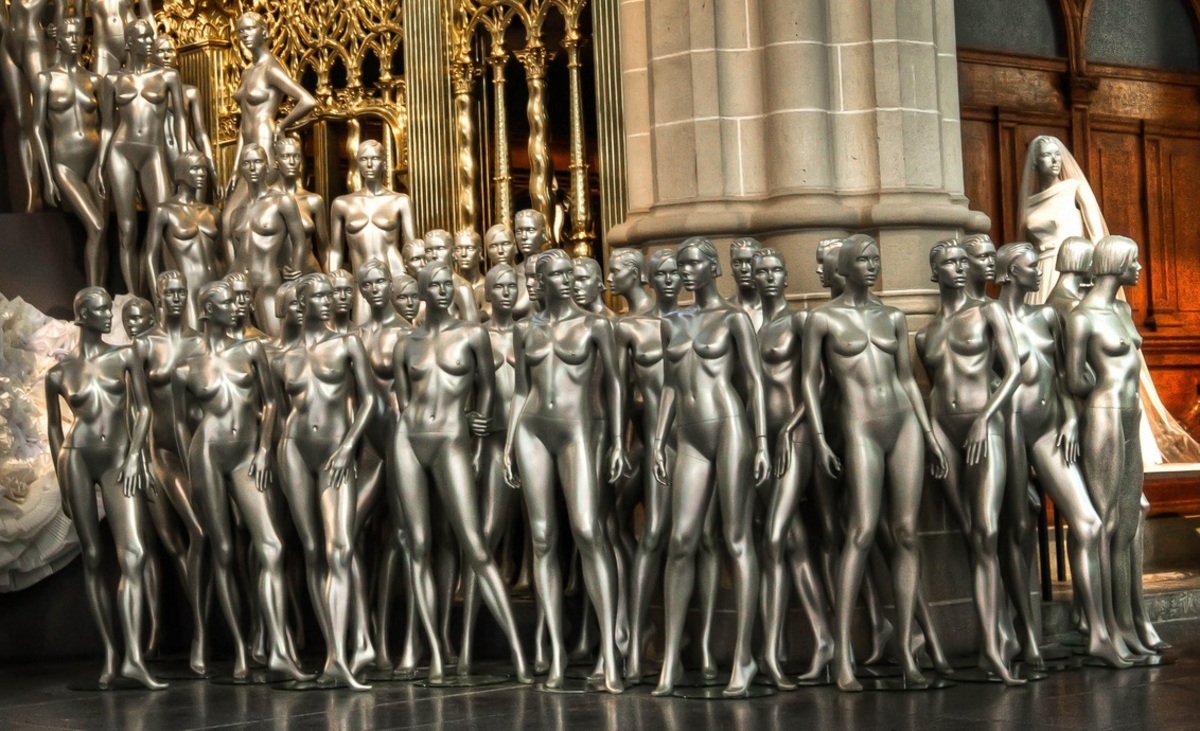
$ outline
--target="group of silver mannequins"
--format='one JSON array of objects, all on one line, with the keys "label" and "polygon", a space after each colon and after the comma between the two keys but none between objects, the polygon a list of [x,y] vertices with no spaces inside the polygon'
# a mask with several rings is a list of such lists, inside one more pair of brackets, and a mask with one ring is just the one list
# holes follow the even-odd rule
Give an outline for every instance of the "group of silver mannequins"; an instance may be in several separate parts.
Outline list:
[{"label": "group of silver mannequins", "polygon": [[[850,635],[856,600],[864,594],[872,627],[871,663],[895,631],[895,655],[910,688],[929,684],[914,655],[916,619],[937,672],[951,673],[921,588],[917,517],[927,465],[967,540],[981,632],[981,666],[1006,684],[1021,684],[1013,662],[1042,666],[1028,589],[1037,480],[1068,525],[1072,576],[1091,657],[1112,667],[1130,667],[1166,647],[1146,617],[1140,591],[1141,457],[1138,441],[1138,335],[1119,290],[1138,281],[1137,246],[1125,237],[1070,238],[1059,249],[1060,277],[1045,306],[1025,304],[1041,283],[1037,251],[1027,242],[995,247],[985,235],[937,243],[929,254],[941,306],[915,343],[931,385],[927,406],[914,378],[905,316],[871,294],[880,272],[880,246],[866,234],[820,242],[817,270],[832,299],[806,312],[789,306],[785,257],[749,238],[733,242],[729,255],[738,290],[730,301],[717,292],[721,269],[715,245],[701,237],[651,254],[617,249],[609,260],[608,288],[629,306],[620,316],[606,306],[600,265],[545,246],[546,220],[530,209],[486,232],[487,274],[482,273],[477,233],[425,234],[432,247],[406,246],[398,276],[383,258],[369,258],[349,273],[309,273],[276,286],[271,301],[279,333],[264,333],[249,278],[239,271],[202,286],[193,305],[187,276],[173,269],[156,277],[157,305],[133,298],[121,312],[132,346],[107,345],[113,303],[103,288],[86,288],[74,300],[79,347],[46,377],[51,436],[64,498],[82,540],[89,600],[107,649],[102,685],[122,676],[162,688],[145,664],[146,625],[148,550],[163,542],[186,586],[194,623],[190,667],[207,673],[206,597],[210,581],[234,641],[234,677],[248,678],[255,658],[280,676],[306,682],[289,618],[302,578],[328,650],[319,682],[363,690],[368,669],[412,678],[426,644],[429,678],[440,682],[451,663],[468,676],[480,593],[507,636],[519,682],[545,671],[548,689],[563,686],[567,661],[558,519],[561,500],[600,637],[593,687],[613,693],[642,680],[652,594],[663,587],[663,662],[655,695],[671,694],[680,678],[684,625],[696,582],[704,611],[710,612],[724,553],[735,593],[736,638],[727,696],[746,696],[760,666],[779,689],[828,677],[842,690],[861,689]],[[527,664],[494,552],[522,513],[531,545],[539,624],[534,667]],[[107,588],[98,570],[102,553],[93,492],[98,485],[112,528],[122,573],[117,607],[126,650],[120,660]],[[799,677],[783,671],[784,627],[793,586],[816,639],[811,664]],[[457,658],[443,625],[455,584],[445,587],[438,558],[447,551],[464,559],[465,623]],[[388,646],[390,599],[400,575],[410,596],[404,657],[394,666]],[[896,613],[885,619],[867,567],[873,549],[887,557]],[[811,543],[798,509],[805,499],[822,533]],[[715,678],[706,617],[702,673]],[[60,398],[75,418],[64,436]],[[984,292],[993,279],[1001,286],[998,300]]]}]

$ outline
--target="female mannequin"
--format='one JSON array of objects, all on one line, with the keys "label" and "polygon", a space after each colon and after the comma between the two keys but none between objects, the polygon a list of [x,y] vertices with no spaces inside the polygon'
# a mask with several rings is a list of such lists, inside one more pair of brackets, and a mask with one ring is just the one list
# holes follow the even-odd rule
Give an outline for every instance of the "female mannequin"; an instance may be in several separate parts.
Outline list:
[{"label": "female mannequin", "polygon": [[279,449],[279,463],[293,517],[304,550],[310,594],[328,647],[323,677],[356,690],[368,690],[352,674],[375,659],[364,621],[354,624],[353,659],[348,658],[347,639],[351,624],[351,612],[365,612],[352,598],[351,571],[356,492],[353,488],[355,454],[371,414],[373,384],[366,352],[356,334],[340,335],[329,328],[333,315],[333,290],[326,275],[310,274],[302,277],[296,288],[303,310],[303,348],[284,353],[281,359],[284,387],[291,409]]},{"label": "female mannequin", "polygon": [[1059,278],[1045,302],[1052,307],[1058,318],[1061,332],[1065,332],[1067,319],[1070,313],[1083,299],[1091,285],[1093,264],[1094,248],[1092,241],[1084,237],[1068,237],[1060,247],[1055,266]]},{"label": "female mannequin", "polygon": [[[80,327],[80,338],[72,352],[47,372],[45,383],[49,441],[63,495],[62,506],[72,520],[82,548],[85,583],[91,612],[98,626],[105,651],[105,664],[98,683],[103,690],[109,688],[120,674],[156,691],[166,687],[147,670],[142,655],[143,609],[146,605],[143,578],[146,533],[151,529],[143,495],[137,494],[147,488],[140,460],[151,422],[145,376],[133,348],[118,348],[102,341],[112,327],[112,300],[103,288],[89,287],[79,291],[74,300],[75,321]],[[106,516],[114,538],[122,577],[118,589],[118,611],[124,636],[125,658],[119,669],[109,595],[101,569],[103,549],[94,491],[99,486]],[[68,432],[63,434],[60,398],[67,403],[75,419]]]},{"label": "female mannequin", "polygon": [[730,256],[730,265],[736,288],[729,302],[745,311],[750,317],[756,332],[762,325],[763,316],[762,305],[753,276],[753,256],[762,246],[759,241],[751,237],[745,237],[732,241],[729,248]]},{"label": "female mannequin", "polygon": [[40,206],[41,200],[40,182],[50,183],[52,177],[46,176],[44,181],[38,181],[38,160],[35,156],[34,140],[38,123],[30,103],[36,101],[39,75],[50,65],[51,55],[47,47],[42,22],[49,7],[49,0],[13,0],[0,9],[0,29],[2,36],[0,47],[0,69],[6,97],[19,131],[18,148],[18,161],[23,178],[29,181],[28,196],[19,201],[14,200],[18,210],[32,212]]},{"label": "female mannequin", "polygon": [[108,74],[102,84],[100,142],[99,153],[89,181],[98,198],[107,198],[106,183],[111,187],[111,201],[116,211],[119,237],[119,256],[125,284],[131,293],[142,293],[147,289],[137,253],[137,204],[139,193],[147,210],[152,211],[170,195],[166,153],[165,126],[168,113],[174,114],[174,132],[177,140],[187,140],[182,82],[176,70],[156,67],[150,64],[154,29],[150,21],[139,19],[128,26],[125,39],[128,55],[124,68]]},{"label": "female mannequin", "polygon": [[967,255],[967,275],[965,289],[967,296],[974,299],[983,299],[987,298],[986,288],[987,284],[996,280],[996,259],[997,251],[995,245],[988,234],[976,234],[965,237],[962,246]]},{"label": "female mannequin", "polygon": [[904,676],[911,685],[925,683],[912,655],[912,619],[920,568],[916,540],[916,519],[922,492],[925,450],[934,458],[934,477],[945,477],[946,459],[935,438],[911,369],[906,321],[901,311],[884,305],[870,292],[880,273],[879,245],[870,236],[854,235],[846,238],[838,254],[838,272],[846,282],[842,294],[811,312],[802,347],[803,397],[820,467],[833,478],[842,473],[842,463],[827,443],[820,390],[823,374],[836,388],[841,400],[841,430],[845,445],[845,472],[840,476],[847,496],[847,530],[837,575],[835,673],[839,690],[857,691],[863,688],[854,677],[850,634],[854,603],[867,568],[866,563],[880,518],[885,484],[889,490],[890,524],[896,546],[890,560],[895,591],[899,654]]},{"label": "female mannequin", "polygon": [[428,263],[440,262],[451,269],[454,286],[454,300],[451,307],[451,314],[460,319],[475,322],[479,321],[479,315],[472,287],[467,280],[454,271],[454,261],[453,252],[454,236],[444,229],[432,229],[424,233],[423,237]]},{"label": "female mannequin", "polygon": [[248,678],[247,645],[241,625],[234,561],[235,524],[229,506],[234,501],[243,524],[248,530],[257,565],[258,599],[269,638],[268,667],[298,680],[310,679],[295,662],[286,626],[286,599],[278,493],[270,489],[273,482],[271,453],[276,425],[277,391],[261,340],[236,338],[230,334],[238,315],[233,289],[224,281],[208,283],[201,291],[200,308],[204,330],[201,346],[181,362],[173,374],[174,414],[185,415],[193,403],[203,414],[194,432],[187,418],[176,418],[174,424],[179,453],[188,455],[188,472],[206,536],[213,550],[214,576],[218,597],[233,636],[235,648],[234,679]]},{"label": "female mannequin", "polygon": [[265,150],[252,142],[243,147],[240,166],[241,179],[246,183],[247,202],[233,216],[225,235],[227,240],[227,259],[231,262],[230,269],[245,274],[251,288],[254,320],[257,327],[273,337],[279,333],[279,322],[275,315],[274,297],[277,289],[284,279],[295,279],[303,266],[305,238],[299,210],[295,199],[267,186],[268,162]]},{"label": "female mannequin", "polygon": [[[506,224],[495,224],[485,232],[483,239],[487,254],[488,267],[503,263],[513,268],[517,279],[518,295],[516,305],[513,310],[513,320],[520,320],[528,314],[528,296],[524,277],[518,268],[515,259],[516,252],[515,237],[513,232]],[[524,310],[520,306],[523,296],[526,304]],[[487,312],[486,301],[483,310]]]},{"label": "female mannequin", "polygon": [[101,286],[106,280],[108,258],[104,244],[107,219],[103,201],[86,184],[99,152],[99,98],[102,79],[79,64],[79,53],[83,38],[83,22],[77,18],[66,18],[60,22],[57,32],[59,62],[37,75],[33,87],[33,112],[32,143],[41,167],[46,202],[54,206],[61,200],[82,222],[86,231],[85,266],[89,286]]},{"label": "female mannequin", "polygon": [[352,330],[351,314],[356,298],[359,294],[356,290],[354,278],[349,272],[343,269],[336,269],[329,272],[328,276],[333,289],[333,317],[331,321],[331,326],[334,331],[340,334],[347,334]]},{"label": "female mannequin", "polygon": [[[917,335],[916,345],[932,384],[930,398],[934,435],[948,458],[949,470],[944,479],[948,493],[959,496],[960,521],[969,543],[974,580],[975,601],[983,636],[983,653],[992,671],[1010,686],[1025,683],[1010,672],[1005,656],[1001,624],[1008,621],[997,552],[1000,515],[1005,495],[1006,475],[1004,413],[1019,381],[1020,365],[1010,323],[997,302],[969,298],[966,292],[968,258],[966,251],[953,240],[936,243],[930,253],[930,265],[941,294],[941,307],[930,324]],[[1035,641],[1026,656],[1034,664],[1040,663]],[[1003,376],[994,388],[996,360]]]},{"label": "female mannequin", "polygon": [[[197,88],[190,84],[182,83],[184,102],[184,109],[187,115],[185,122],[188,133],[187,139],[181,142],[173,136],[175,127],[173,115],[169,113],[166,120],[165,130],[168,159],[168,165],[174,168],[180,155],[186,152],[189,147],[202,154],[207,164],[208,174],[205,187],[200,190],[198,199],[203,200],[207,191],[207,185],[212,185],[217,197],[222,198],[225,192],[219,182],[211,140],[206,124],[204,103]],[[166,35],[159,35],[154,38],[152,61],[158,67],[168,69],[176,69],[177,51],[171,38]]]},{"label": "female mannequin", "polygon": [[485,283],[483,273],[480,268],[482,250],[482,238],[472,227],[456,231],[454,238],[453,256],[456,273],[464,279],[471,286],[477,310],[482,310],[485,300]]},{"label": "female mannequin", "polygon": [[1122,236],[1105,236],[1096,245],[1094,256],[1095,285],[1068,317],[1066,343],[1066,374],[1068,387],[1077,398],[1086,399],[1082,415],[1082,449],[1084,477],[1103,525],[1100,550],[1101,566],[1109,565],[1112,612],[1116,635],[1134,655],[1154,655],[1155,649],[1143,642],[1139,625],[1150,623],[1134,613],[1134,595],[1141,582],[1141,573],[1135,574],[1133,544],[1138,535],[1141,513],[1143,466],[1137,431],[1142,410],[1138,391],[1141,337],[1134,325],[1128,303],[1117,299],[1120,287],[1137,285],[1141,269],[1136,242]]},{"label": "female mannequin", "polygon": [[218,215],[216,208],[203,202],[203,193],[209,182],[209,163],[202,154],[193,150],[183,153],[174,163],[175,196],[156,207],[150,215],[145,250],[145,267],[151,282],[157,282],[160,273],[165,269],[180,271],[189,287],[185,317],[190,329],[198,326],[197,300],[200,287],[220,277]]},{"label": "female mannequin", "polygon": [[[602,481],[602,449],[608,429],[607,479],[612,482],[624,471],[622,420],[607,416],[620,414],[624,388],[619,376],[615,340],[610,321],[583,311],[571,300],[573,272],[569,255],[555,248],[538,256],[536,270],[545,301],[545,310],[534,317],[526,328],[514,334],[516,384],[503,460],[508,484],[523,486],[533,541],[537,590],[551,635],[553,658],[546,687],[561,688],[566,664],[563,642],[561,577],[557,556],[557,519],[553,489],[556,476],[562,485],[573,537],[581,555],[585,584],[599,620],[605,689],[616,694],[623,691],[615,639],[617,580],[613,554],[604,526],[605,486]],[[597,367],[603,369],[603,389],[595,389]],[[601,391],[608,404],[601,404]]]},{"label": "female mannequin", "polygon": [[[252,300],[252,294],[248,278],[245,273],[238,271],[230,271],[221,279],[229,284],[234,294],[235,311],[233,324],[229,332],[236,339],[260,339],[266,341],[270,340],[266,334],[249,324],[249,319]],[[277,306],[276,313],[280,312]]]},{"label": "female mannequin", "polygon": [[442,655],[434,624],[437,614],[431,559],[431,481],[465,556],[481,585],[485,600],[508,637],[519,683],[532,683],[532,676],[526,664],[500,573],[485,544],[476,511],[471,436],[484,437],[489,430],[494,386],[494,364],[488,335],[481,326],[455,319],[448,312],[454,297],[453,271],[440,261],[426,266],[418,282],[426,309],[425,323],[397,344],[393,358],[395,378],[394,388],[400,413],[393,453],[412,553],[415,590],[419,612],[431,647],[430,680],[438,683],[443,677]]},{"label": "female mannequin", "polygon": [[[369,258],[379,258],[386,262],[392,272],[404,272],[404,263],[401,257],[402,248],[415,238],[411,203],[407,195],[389,190],[385,179],[386,169],[382,145],[373,139],[360,144],[357,155],[357,167],[362,184],[359,190],[336,198],[332,205],[330,216],[330,247],[325,264],[328,272],[340,268],[345,264],[355,270]],[[356,321],[365,316],[365,303],[360,301],[356,308]]]},{"label": "female mannequin", "polygon": [[392,302],[397,314],[410,325],[414,324],[420,305],[420,296],[416,279],[406,274],[401,273],[393,277],[393,289]]},{"label": "female mannequin", "polygon": [[523,280],[527,286],[519,293],[517,305],[514,310],[519,320],[532,313],[528,284],[529,280],[537,278],[536,269],[533,265],[533,260],[546,244],[547,228],[545,216],[535,209],[524,209],[515,214],[513,220],[513,232],[521,259],[515,267],[519,285]]},{"label": "female mannequin", "polygon": [[[517,517],[514,491],[504,482],[503,455],[515,386],[513,333],[515,324],[511,313],[517,297],[517,279],[513,267],[504,263],[496,263],[487,271],[484,292],[491,315],[485,324],[491,347],[495,390],[492,405],[490,430],[482,439],[479,451],[479,503],[484,544],[489,554],[494,555],[505,532]],[[463,632],[458,668],[460,674],[469,674],[473,655],[473,637],[479,606],[477,578],[474,572],[467,572],[463,578]]]},{"label": "female mannequin", "polygon": [[[205,609],[207,541],[193,496],[193,492],[175,435],[175,414],[172,390],[172,377],[177,367],[191,357],[202,345],[199,334],[186,324],[189,294],[187,281],[180,271],[166,271],[155,278],[160,318],[147,330],[131,335],[135,353],[145,372],[150,397],[151,425],[149,447],[154,483],[167,497],[171,506],[187,534],[185,568],[182,574],[186,595],[192,614],[194,632],[190,656],[190,668],[200,676],[206,673],[207,625]],[[164,545],[183,544],[181,537],[164,537]],[[161,532],[163,525],[173,529],[178,525],[172,521],[157,521]]]},{"label": "female mannequin", "polygon": [[[1010,443],[1008,494],[1025,502],[1031,467],[1069,526],[1072,578],[1088,618],[1089,653],[1116,667],[1128,667],[1120,640],[1110,636],[1104,608],[1105,582],[1099,559],[1103,528],[1076,462],[1079,455],[1078,427],[1074,400],[1066,390],[1062,373],[1061,332],[1058,316],[1049,305],[1031,306],[1025,303],[1027,293],[1039,290],[1041,276],[1036,249],[1028,243],[1010,243],[1002,247],[997,256],[997,279],[1001,284],[1000,302],[1012,324],[1021,361],[1018,387],[1012,398],[1008,420],[1017,438]],[[1010,581],[1014,586],[1029,587],[1028,570]],[[1031,547],[1025,547],[1015,565],[1025,568]],[[1029,603],[1029,591],[1011,593],[1014,599]]]},{"label": "female mannequin", "polygon": [[299,210],[305,235],[305,250],[304,273],[320,271],[319,261],[327,260],[329,249],[329,231],[326,206],[323,197],[304,188],[302,179],[304,158],[300,140],[293,135],[278,139],[274,144],[276,167],[280,176],[278,184],[282,191],[295,199]]},{"label": "female mannequin", "polygon": [[800,349],[808,313],[791,309],[786,300],[787,274],[783,254],[767,247],[754,252],[752,272],[764,320],[757,340],[762,361],[767,433],[776,435],[776,450],[772,484],[769,485],[763,567],[765,617],[763,657],[775,686],[788,691],[796,686],[785,678],[779,662],[780,643],[787,612],[788,590],[785,560],[789,562],[804,611],[816,638],[813,664],[800,680],[816,680],[833,656],[834,643],[825,616],[825,597],[820,578],[809,556],[807,533],[797,511],[812,474],[812,440],[805,420],[801,392]]},{"label": "female mannequin", "polygon": [[[749,651],[759,589],[757,552],[751,533],[755,485],[761,485],[770,474],[761,369],[750,316],[720,297],[715,284],[720,273],[717,251],[707,239],[691,238],[679,245],[676,258],[684,287],[695,294],[695,305],[664,316],[662,327],[666,371],[665,384],[654,440],[656,480],[671,484],[671,534],[666,571],[664,662],[655,696],[671,694],[681,672],[680,643],[693,583],[695,553],[704,528],[705,516],[715,490],[727,547],[733,560],[737,626],[733,673],[724,693],[731,697],[744,696],[758,669]],[[667,439],[673,425],[678,455],[668,475]],[[744,404],[736,383],[743,382],[749,402]]]}]

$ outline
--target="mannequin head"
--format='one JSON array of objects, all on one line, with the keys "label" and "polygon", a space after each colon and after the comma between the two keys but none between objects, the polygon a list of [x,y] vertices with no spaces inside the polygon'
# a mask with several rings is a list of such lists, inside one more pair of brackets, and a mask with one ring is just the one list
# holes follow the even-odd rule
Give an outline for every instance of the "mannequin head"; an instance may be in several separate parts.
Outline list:
[{"label": "mannequin head", "polygon": [[188,291],[186,279],[182,272],[175,270],[167,270],[158,275],[155,282],[158,301],[166,318],[183,317],[187,307]]},{"label": "mannequin head", "polygon": [[489,264],[493,266],[501,263],[511,265],[515,262],[515,251],[514,234],[505,224],[496,224],[488,229],[484,236],[484,244],[486,248]]},{"label": "mannequin head", "polygon": [[507,264],[496,264],[487,271],[485,278],[485,300],[491,304],[494,313],[510,313],[515,305],[517,297],[517,276],[515,270]]},{"label": "mannequin head", "polygon": [[684,288],[690,291],[696,291],[714,283],[722,274],[717,250],[711,241],[704,237],[692,237],[681,243],[676,251],[676,260]]},{"label": "mannequin head", "polygon": [[149,301],[140,297],[133,297],[125,302],[121,312],[123,326],[127,335],[131,339],[138,338],[153,328],[155,324],[155,319],[153,311],[153,307]]},{"label": "mannequin head", "polygon": [[775,299],[785,296],[788,281],[787,276],[786,262],[783,254],[772,248],[761,248],[755,252],[752,262],[753,281],[761,297],[765,299]]},{"label": "mannequin head", "polygon": [[875,285],[881,270],[881,259],[879,245],[873,237],[863,234],[856,234],[844,239],[842,247],[838,250],[837,271],[844,279],[847,287],[869,288]]},{"label": "mannequin head", "polygon": [[474,229],[464,228],[455,233],[454,238],[453,258],[458,271],[463,274],[477,275],[481,261],[481,237]]},{"label": "mannequin head", "polygon": [[542,213],[533,209],[526,209],[516,213],[514,217],[514,232],[518,249],[526,259],[542,249],[546,240],[546,220]]},{"label": "mannequin head", "polygon": [[978,283],[990,282],[995,280],[997,271],[996,256],[997,251],[994,243],[987,234],[974,234],[963,240],[962,248],[966,251],[968,258],[968,275],[971,280]]},{"label": "mannequin head", "polygon": [[645,260],[644,255],[639,250],[628,248],[614,250],[609,259],[609,273],[607,279],[608,286],[615,294],[623,295],[635,288],[647,283]]},{"label": "mannequin head", "polygon": [[400,274],[394,278],[392,285],[392,299],[393,305],[399,314],[410,323],[414,321],[419,311],[420,301],[420,293],[416,279],[406,274]]},{"label": "mannequin head", "polygon": [[1138,248],[1136,243],[1127,237],[1115,235],[1104,236],[1096,245],[1093,259],[1094,275],[1098,278],[1104,276],[1115,276],[1123,287],[1138,284],[1142,267],[1138,259]]},{"label": "mannequin head", "polygon": [[930,279],[939,285],[939,289],[961,289],[965,287],[967,280],[967,272],[969,263],[967,254],[964,248],[954,239],[939,241],[930,249],[929,260],[932,274]]},{"label": "mannequin head", "polygon": [[567,253],[560,249],[551,249],[539,254],[536,264],[537,278],[540,286],[539,291],[546,305],[564,300],[573,298],[574,282],[574,268],[571,259]]},{"label": "mannequin head", "polygon": [[650,257],[648,265],[650,283],[660,301],[675,301],[682,286],[675,250],[668,248],[657,249]]},{"label": "mannequin head", "polygon": [[572,261],[574,281],[573,286],[573,298],[576,304],[586,308],[599,299],[604,291],[604,281],[600,265],[595,259],[588,257],[577,257]]},{"label": "mannequin head", "polygon": [[753,271],[753,257],[755,252],[762,248],[761,242],[751,237],[745,237],[734,240],[730,245],[730,265],[733,277],[739,289],[748,290],[754,289],[755,285]]},{"label": "mannequin head", "polygon": [[1041,277],[1036,249],[1029,242],[1012,242],[1002,246],[996,254],[996,281],[1003,286],[1015,285],[1023,292],[1037,291],[1040,285]]},{"label": "mannequin head", "polygon": [[380,258],[372,257],[359,266],[357,279],[359,290],[373,310],[383,308],[392,298],[392,283],[391,274],[385,262]]}]

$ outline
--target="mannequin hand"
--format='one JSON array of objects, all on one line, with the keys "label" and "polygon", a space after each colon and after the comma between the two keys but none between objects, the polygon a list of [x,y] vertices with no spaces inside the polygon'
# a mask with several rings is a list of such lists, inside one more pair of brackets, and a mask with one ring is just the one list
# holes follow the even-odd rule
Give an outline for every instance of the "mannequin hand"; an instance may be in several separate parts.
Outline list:
[{"label": "mannequin hand", "polygon": [[215,168],[210,170],[210,179],[212,182],[212,186],[214,193],[214,198],[216,202],[222,202],[226,195],[226,189],[219,184],[216,170]]},{"label": "mannequin hand", "polygon": [[930,468],[932,476],[936,479],[942,480],[946,478],[949,471],[949,467],[947,459],[940,445],[932,433],[927,433],[927,445],[929,456],[932,461]]},{"label": "mannequin hand", "polygon": [[966,450],[966,464],[973,466],[988,456],[988,424],[985,416],[980,416],[973,423],[966,441],[963,446]]},{"label": "mannequin hand", "polygon": [[476,411],[469,411],[466,415],[469,428],[472,435],[478,438],[483,438],[490,432],[490,419]]},{"label": "mannequin hand", "polygon": [[148,452],[144,451],[138,456],[142,472],[147,478],[145,486],[145,490],[150,497],[157,497],[159,492],[158,487],[158,481],[154,476],[153,468],[151,462]]},{"label": "mannequin hand", "polygon": [[59,192],[56,184],[52,179],[44,178],[44,198],[47,203],[52,206],[59,206]]},{"label": "mannequin hand", "polygon": [[121,484],[124,496],[129,498],[142,487],[142,473],[141,466],[139,462],[138,455],[132,455],[124,461],[122,468],[118,476],[118,480]]},{"label": "mannequin hand", "polygon": [[50,45],[54,46],[57,39],[57,23],[51,23],[43,27],[46,38],[50,40]]},{"label": "mannequin hand", "polygon": [[256,486],[260,492],[265,492],[268,487],[273,481],[273,477],[270,466],[270,457],[269,450],[265,447],[259,448],[251,464],[249,471],[249,476],[255,479]]},{"label": "mannequin hand", "polygon": [[757,440],[757,447],[754,462],[754,478],[756,487],[764,484],[771,475],[771,462],[768,448],[766,438],[764,437]]},{"label": "mannequin hand", "polygon": [[331,474],[331,486],[338,489],[350,478],[353,459],[353,451],[344,445],[340,445],[334,452],[325,465],[325,470]]},{"label": "mannequin hand", "polygon": [[102,172],[98,166],[94,166],[88,178],[88,184],[91,189],[98,199],[104,199],[107,197]]},{"label": "mannequin hand", "polygon": [[289,266],[284,266],[281,273],[284,281],[293,281],[298,279],[301,275],[300,271]]},{"label": "mannequin hand", "polygon": [[65,516],[69,519],[73,521],[73,512],[67,491],[60,486],[60,498],[62,510]]},{"label": "mannequin hand", "polygon": [[665,449],[660,443],[655,449],[653,472],[653,476],[658,483],[665,485],[670,485]]},{"label": "mannequin hand", "polygon": [[613,483],[617,481],[627,469],[628,467],[624,457],[624,452],[622,446],[618,444],[612,447],[609,452],[609,461],[608,482]]},{"label": "mannequin hand", "polygon": [[774,476],[777,478],[781,477],[788,469],[790,465],[791,451],[791,432],[786,428],[782,430],[777,438],[774,468]]},{"label": "mannequin hand", "polygon": [[1056,441],[1056,448],[1061,447],[1064,459],[1067,464],[1073,464],[1079,459],[1080,448],[1078,438],[1078,426],[1076,420],[1072,419],[1064,422],[1058,433]]},{"label": "mannequin hand", "polygon": [[237,184],[238,179],[236,175],[229,179],[224,189],[224,197],[228,197],[232,196]]},{"label": "mannequin hand", "polygon": [[1039,512],[1042,506],[1042,501],[1034,485],[1031,483],[1027,488],[1027,497],[1031,509]]},{"label": "mannequin hand", "polygon": [[833,478],[837,478],[840,474],[841,470],[841,464],[839,459],[836,455],[830,448],[825,440],[822,438],[818,440],[816,451],[816,457],[818,462],[827,475]]},{"label": "mannequin hand", "polygon": [[516,467],[511,444],[505,446],[504,455],[504,471],[505,481],[511,488],[518,489],[522,486],[516,471]]}]

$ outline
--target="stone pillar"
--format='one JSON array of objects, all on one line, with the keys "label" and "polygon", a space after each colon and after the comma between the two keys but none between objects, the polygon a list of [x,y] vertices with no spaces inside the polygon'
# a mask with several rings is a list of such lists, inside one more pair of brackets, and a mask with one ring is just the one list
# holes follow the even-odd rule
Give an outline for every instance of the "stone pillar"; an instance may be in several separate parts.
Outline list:
[{"label": "stone pillar", "polygon": [[811,263],[817,239],[860,230],[879,236],[885,261],[880,293],[910,312],[930,312],[934,302],[924,253],[937,238],[987,228],[987,216],[969,210],[963,192],[952,0],[717,0],[703,5],[685,0],[634,0],[622,3],[621,40],[630,212],[608,235],[611,246],[671,243],[698,233],[724,239],[749,233],[784,251],[790,260],[792,290],[801,298],[822,297]]}]

